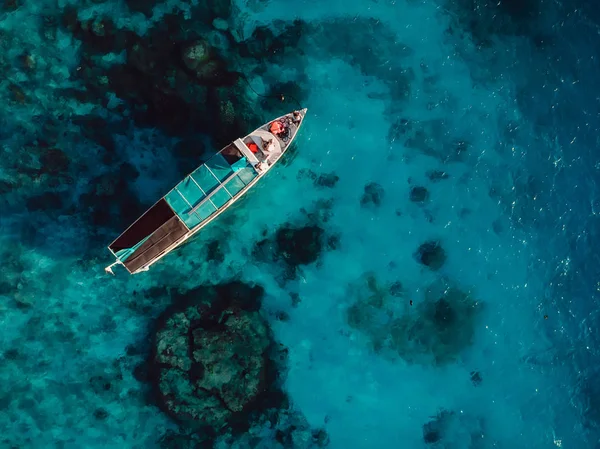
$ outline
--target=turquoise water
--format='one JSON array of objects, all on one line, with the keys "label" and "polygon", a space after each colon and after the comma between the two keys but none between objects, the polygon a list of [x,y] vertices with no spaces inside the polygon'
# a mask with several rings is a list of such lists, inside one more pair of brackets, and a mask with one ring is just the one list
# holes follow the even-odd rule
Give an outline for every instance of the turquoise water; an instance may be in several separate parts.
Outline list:
[{"label": "turquoise water", "polygon": [[[595,448],[600,438],[600,390],[597,385],[598,197],[598,14],[590,2],[564,6],[548,1],[328,1],[94,1],[81,3],[13,0],[0,5],[1,128],[0,189],[0,358],[0,448],[312,448]],[[292,151],[245,197],[190,242],[138,276],[116,267],[114,278],[103,271],[112,261],[106,246],[154,202],[229,141],[300,105],[309,111]]]}]

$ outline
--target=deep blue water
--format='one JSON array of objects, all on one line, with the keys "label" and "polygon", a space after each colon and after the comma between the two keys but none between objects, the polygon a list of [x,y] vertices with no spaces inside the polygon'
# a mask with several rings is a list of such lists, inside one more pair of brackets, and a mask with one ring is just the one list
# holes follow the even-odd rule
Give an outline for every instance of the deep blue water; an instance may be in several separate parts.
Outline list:
[{"label": "deep blue water", "polygon": [[[5,0],[0,7],[1,128],[0,189],[0,448],[380,448],[593,448],[600,444],[600,398],[597,324],[600,283],[598,170],[600,15],[594,3],[539,0],[493,2],[481,1],[209,1],[93,0],[86,2]],[[300,105],[310,109],[292,152],[253,191],[191,241],[142,274],[130,276],[117,267],[114,278],[103,271],[112,260],[106,246],[186,174],[229,141]],[[211,54],[192,69],[182,56],[197,41],[207,42]]]}]

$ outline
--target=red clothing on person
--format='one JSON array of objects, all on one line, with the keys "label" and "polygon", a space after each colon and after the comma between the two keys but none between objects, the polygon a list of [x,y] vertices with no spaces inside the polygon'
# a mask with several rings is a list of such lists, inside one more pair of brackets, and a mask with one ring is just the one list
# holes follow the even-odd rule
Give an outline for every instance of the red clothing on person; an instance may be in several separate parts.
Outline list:
[{"label": "red clothing on person", "polygon": [[276,121],[272,122],[269,129],[270,129],[270,132],[276,135],[280,133],[284,130],[283,126],[279,121]]}]

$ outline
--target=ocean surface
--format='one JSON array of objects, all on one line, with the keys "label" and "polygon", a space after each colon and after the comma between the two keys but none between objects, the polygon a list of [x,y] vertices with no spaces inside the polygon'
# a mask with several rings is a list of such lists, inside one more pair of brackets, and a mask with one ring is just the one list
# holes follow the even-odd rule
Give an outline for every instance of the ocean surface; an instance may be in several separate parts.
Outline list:
[{"label": "ocean surface", "polygon": [[[600,15],[594,2],[541,0],[286,0],[29,0],[4,0],[0,4],[0,418],[0,448],[163,448],[304,448],[585,449],[600,445],[599,321],[600,257],[599,139]],[[131,276],[117,265],[113,277],[103,269],[113,261],[106,246],[189,172],[229,142],[277,116],[305,106],[309,111],[291,151],[248,195],[189,242],[141,274]]]}]

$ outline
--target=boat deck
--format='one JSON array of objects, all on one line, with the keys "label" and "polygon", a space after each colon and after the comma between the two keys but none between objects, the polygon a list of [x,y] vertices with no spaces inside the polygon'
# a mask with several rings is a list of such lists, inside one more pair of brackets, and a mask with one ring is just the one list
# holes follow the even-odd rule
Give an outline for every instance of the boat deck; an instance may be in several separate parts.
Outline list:
[{"label": "boat deck", "polygon": [[133,272],[144,266],[155,258],[175,242],[184,237],[189,230],[181,221],[173,210],[163,198],[156,203],[118,238],[109,247],[122,262],[129,272]]},{"label": "boat deck", "polygon": [[190,230],[194,229],[224,207],[244,189],[257,175],[256,171],[242,158],[243,164],[238,167],[230,165],[221,154],[217,154],[185,178],[170,192],[165,197],[166,201]]},{"label": "boat deck", "polygon": [[175,243],[183,238],[189,231],[182,221],[176,216],[174,216],[160,227],[129,257],[123,263],[127,270],[132,273],[149,264],[162,254]]}]

